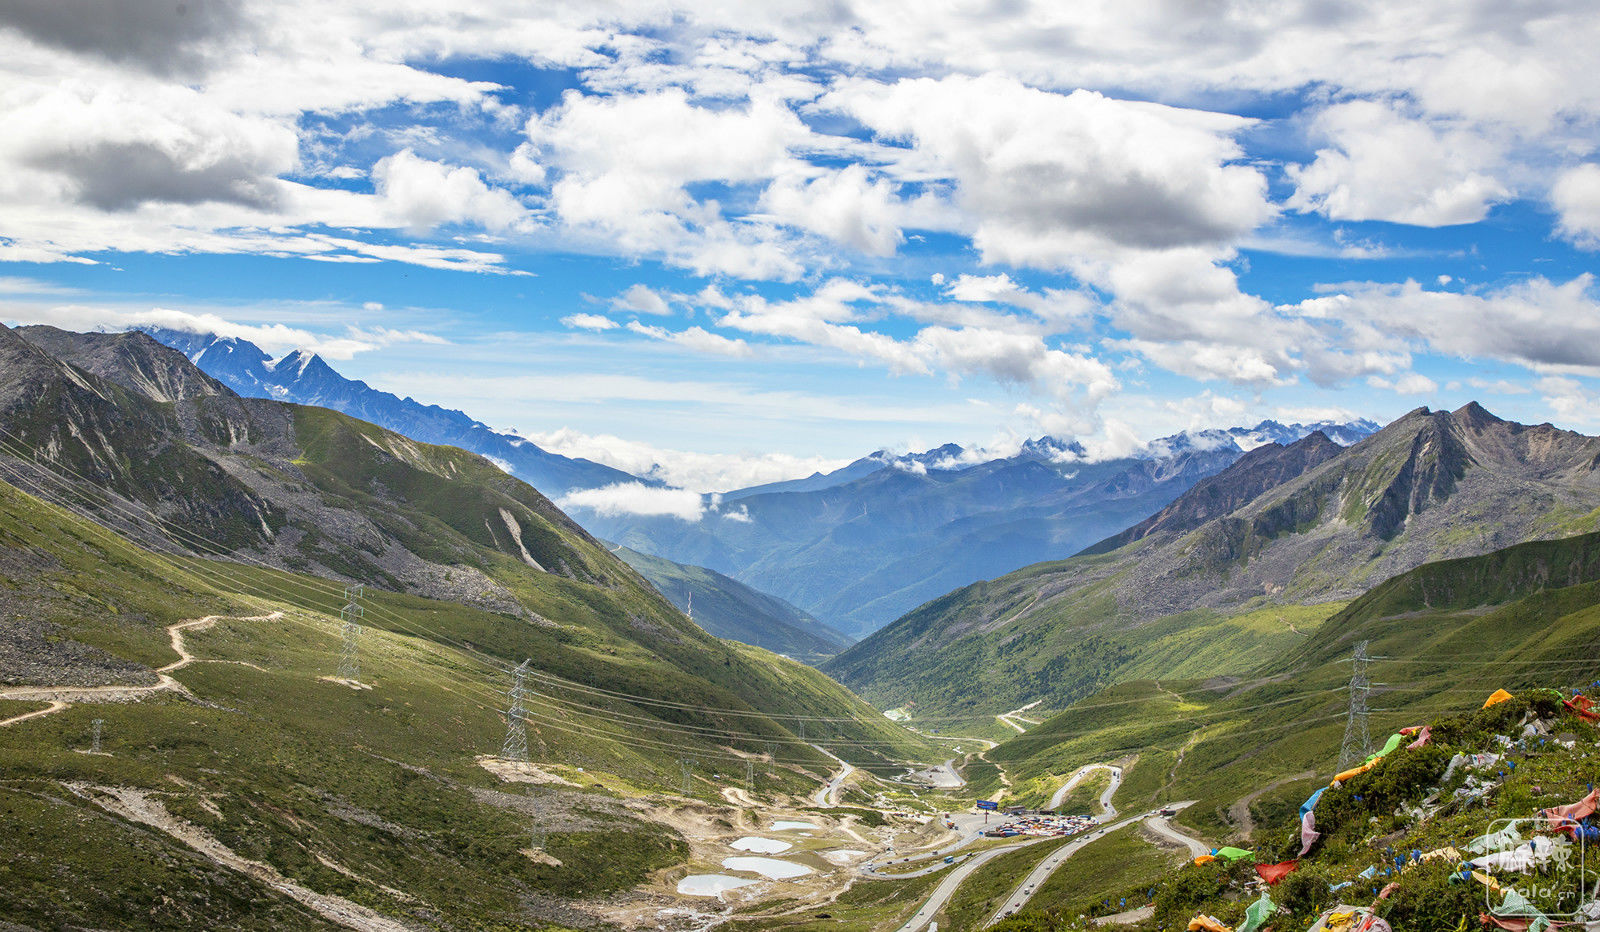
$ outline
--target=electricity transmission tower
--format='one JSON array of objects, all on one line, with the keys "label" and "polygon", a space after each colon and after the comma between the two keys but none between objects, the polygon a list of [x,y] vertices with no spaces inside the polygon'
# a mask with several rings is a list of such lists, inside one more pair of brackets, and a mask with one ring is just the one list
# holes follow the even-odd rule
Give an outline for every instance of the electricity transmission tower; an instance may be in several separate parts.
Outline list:
[{"label": "electricity transmission tower", "polygon": [[104,720],[96,717],[92,722],[92,740],[91,753],[97,754],[101,753],[101,745],[102,731]]},{"label": "electricity transmission tower", "polygon": [[1367,653],[1368,641],[1362,641],[1356,645],[1352,659],[1352,668],[1347,725],[1341,747],[1339,766],[1340,771],[1347,769],[1352,763],[1368,754],[1371,743],[1368,720],[1368,701],[1371,685],[1367,670],[1370,659]]},{"label": "electricity transmission tower", "polygon": [[686,796],[690,795],[690,788],[693,770],[697,763],[696,759],[684,758],[679,760],[682,771],[682,794]]},{"label": "electricity transmission tower", "polygon": [[777,745],[773,743],[766,743],[765,747],[766,751],[768,767],[767,772],[769,776],[773,775],[776,758]]},{"label": "electricity transmission tower", "polygon": [[510,704],[505,713],[507,724],[507,730],[500,754],[502,759],[518,762],[527,762],[529,755],[525,722],[526,714],[524,703],[526,697],[525,680],[529,661],[525,660],[513,672],[513,684],[510,690]]},{"label": "electricity transmission tower", "polygon": [[753,789],[754,764],[754,760],[746,758],[746,785],[747,793]]},{"label": "electricity transmission tower", "polygon": [[341,610],[342,651],[337,676],[341,679],[356,681],[360,674],[359,648],[358,644],[361,631],[360,619],[364,617],[364,608],[359,604],[364,591],[364,585],[358,585],[344,589],[346,603]]}]

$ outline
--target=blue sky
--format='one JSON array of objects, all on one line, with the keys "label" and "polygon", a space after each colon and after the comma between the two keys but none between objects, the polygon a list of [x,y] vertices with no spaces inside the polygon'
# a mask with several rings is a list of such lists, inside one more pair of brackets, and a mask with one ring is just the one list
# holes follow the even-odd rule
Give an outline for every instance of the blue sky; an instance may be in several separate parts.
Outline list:
[{"label": "blue sky", "polygon": [[0,316],[80,328],[157,323],[245,335],[275,353],[306,345],[374,386],[460,409],[554,448],[711,490],[804,474],[874,450],[966,442],[1003,450],[1028,435],[1071,436],[1106,454],[1176,430],[1277,419],[1390,418],[1420,405],[1453,408],[1475,398],[1505,417],[1600,432],[1599,154],[1600,21],[1587,4],[1498,5],[1081,3],[543,4],[531,19],[521,3],[205,3],[181,5],[21,3],[0,16]]}]

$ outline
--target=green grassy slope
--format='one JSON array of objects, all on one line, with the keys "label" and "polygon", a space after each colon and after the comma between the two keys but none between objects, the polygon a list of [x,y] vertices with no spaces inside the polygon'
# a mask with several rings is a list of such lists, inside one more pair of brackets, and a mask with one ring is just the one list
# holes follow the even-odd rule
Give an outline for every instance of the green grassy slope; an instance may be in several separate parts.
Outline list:
[{"label": "green grassy slope", "polygon": [[[1372,904],[1393,929],[1477,929],[1480,915],[1501,904],[1504,895],[1458,875],[1459,867],[1445,859],[1418,861],[1419,855],[1452,846],[1470,860],[1469,841],[1518,818],[1524,839],[1533,833],[1532,818],[1540,808],[1572,802],[1584,796],[1600,776],[1599,728],[1567,712],[1552,689],[1535,688],[1484,710],[1475,701],[1458,703],[1453,714],[1428,717],[1433,741],[1426,748],[1396,750],[1367,772],[1325,791],[1316,808],[1316,825],[1322,835],[1294,871],[1269,891],[1282,911],[1272,922],[1276,928],[1304,928],[1337,904]],[[1188,863],[1168,872],[1154,894],[1154,916],[1139,925],[1140,929],[1181,928],[1198,914],[1213,915],[1226,924],[1237,924],[1258,893],[1256,876],[1247,859],[1234,865]],[[1552,861],[1531,874],[1500,870],[1489,871],[1503,888],[1516,890],[1553,919],[1567,919],[1577,905],[1592,898],[1593,858]],[[1297,857],[1300,847],[1296,802],[1330,779],[1323,773],[1296,788],[1290,802],[1262,815],[1254,838],[1223,834],[1216,840],[1253,851],[1253,861],[1270,864]],[[1042,900],[1039,908],[996,927],[1001,932],[1049,932],[1086,927],[1080,916],[1114,912],[1115,904]],[[1461,767],[1444,779],[1453,755],[1491,752],[1504,755],[1486,768]],[[1536,720],[1553,735],[1523,737],[1524,724]],[[1133,878],[1139,871],[1132,865],[1113,879]],[[1571,739],[1571,747],[1552,739],[1562,734]]]},{"label": "green grassy slope", "polygon": [[[718,661],[741,677],[723,686],[605,643],[577,626],[534,626],[457,604],[374,592],[361,639],[361,691],[332,682],[340,644],[337,586],[317,578],[258,567],[152,554],[87,521],[0,483],[0,540],[12,564],[0,577],[11,610],[36,621],[37,644],[10,639],[24,653],[65,643],[149,667],[175,660],[164,626],[204,615],[283,617],[224,620],[184,637],[199,661],[173,673],[194,697],[157,693],[135,703],[85,703],[0,730],[0,828],[31,841],[0,852],[0,892],[9,920],[31,927],[208,928],[322,927],[316,916],[253,879],[209,864],[169,836],[132,825],[91,802],[97,785],[152,791],[168,811],[312,890],[343,896],[392,916],[422,918],[443,928],[530,928],[582,918],[566,902],[632,887],[683,858],[687,849],[672,831],[647,821],[616,796],[678,789],[680,756],[701,761],[691,794],[716,799],[715,771],[743,773],[741,753],[763,754],[773,744],[779,764],[756,769],[756,794],[805,792],[833,765],[771,719],[660,708],[535,685],[529,702],[529,744],[536,763],[574,785],[504,785],[475,761],[499,750],[508,659],[533,656],[538,668],[618,691],[665,690],[685,701],[738,709],[740,687],[763,691],[772,707],[847,720],[813,727],[807,737],[857,759],[906,745],[897,731],[815,671],[754,648],[728,644]],[[535,830],[543,833],[552,864],[522,854]],[[104,720],[103,755],[86,754],[95,717]],[[17,702],[3,711],[14,715],[43,704]]]},{"label": "green grassy slope", "polygon": [[[112,524],[202,556],[221,555],[324,577],[368,583],[379,607],[404,596],[471,605],[468,639],[508,666],[528,657],[542,674],[579,681],[582,687],[640,697],[654,718],[705,730],[746,733],[746,747],[793,739],[784,715],[842,719],[833,731],[866,762],[932,755],[927,742],[893,725],[833,682],[792,670],[785,661],[720,641],[689,621],[643,579],[532,488],[481,457],[456,448],[428,445],[326,409],[239,398],[198,372],[183,356],[136,333],[95,338],[57,332],[52,339],[65,360],[93,351],[97,376],[54,358],[8,329],[0,332],[0,459],[18,482]],[[619,698],[544,681],[564,702],[583,701],[615,716]],[[103,495],[105,477],[135,505],[117,504]],[[340,585],[328,585],[320,610],[338,609]],[[123,355],[139,360],[137,372],[116,368]],[[230,537],[209,532],[223,526],[245,528]],[[209,523],[176,519],[192,514],[208,515]],[[138,461],[146,455],[160,459],[156,470]],[[187,386],[190,394],[174,399],[175,386]]]},{"label": "green grassy slope", "polygon": [[1425,565],[1382,586],[1348,606],[1293,649],[1254,670],[1250,676],[1131,682],[1108,688],[988,753],[1020,784],[1049,775],[1066,775],[1081,764],[1138,755],[1116,799],[1120,808],[1135,809],[1159,801],[1198,799],[1180,818],[1213,836],[1241,828],[1241,813],[1234,805],[1244,794],[1276,783],[1245,807],[1254,816],[1274,816],[1299,804],[1316,780],[1334,772],[1343,731],[1350,655],[1355,643],[1368,640],[1373,660],[1372,734],[1379,740],[1390,730],[1481,702],[1493,689],[1590,682],[1600,673],[1600,576],[1600,534],[1529,543],[1478,557]]}]

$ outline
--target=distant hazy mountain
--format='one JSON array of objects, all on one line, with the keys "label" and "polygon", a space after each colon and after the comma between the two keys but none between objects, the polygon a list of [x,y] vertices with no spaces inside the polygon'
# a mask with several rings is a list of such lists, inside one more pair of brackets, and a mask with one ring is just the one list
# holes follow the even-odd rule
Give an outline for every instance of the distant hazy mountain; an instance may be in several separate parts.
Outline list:
[{"label": "distant hazy mountain", "polygon": [[[1002,710],[1036,699],[1056,708],[1104,684],[1130,679],[1238,674],[1272,653],[1275,644],[1307,635],[1340,605],[1390,578],[1431,561],[1473,556],[1531,540],[1559,538],[1600,529],[1600,438],[1501,420],[1474,403],[1453,412],[1418,409],[1350,448],[1340,448],[1318,433],[1288,446],[1261,446],[1151,517],[1065,561],[1038,564],[961,589],[923,605],[823,665],[823,669],[883,708],[914,700],[924,707]],[[1441,588],[1439,600],[1456,596]]]},{"label": "distant hazy mountain", "polygon": [[807,663],[815,663],[834,655],[854,643],[854,639],[831,628],[786,601],[754,589],[705,567],[687,566],[622,547],[613,551],[655,586],[675,606],[690,613],[696,623],[715,636],[761,647]]},{"label": "distant hazy mountain", "polygon": [[1012,455],[996,458],[952,444],[914,454],[873,453],[835,472],[726,493],[722,515],[691,524],[665,517],[575,515],[597,534],[680,563],[705,566],[790,601],[843,631],[862,636],[921,603],[976,580],[993,577],[1041,560],[1065,557],[1160,510],[1198,482],[1228,467],[1249,449],[1322,431],[1353,442],[1377,429],[1374,423],[1287,425],[1266,421],[1253,427],[1185,433],[1158,440],[1133,455],[1093,462],[1080,444],[1050,438],[1031,440]]},{"label": "distant hazy mountain", "polygon": [[243,339],[149,327],[145,332],[164,345],[180,351],[202,371],[241,395],[326,407],[378,425],[422,442],[452,445],[483,455],[554,500],[573,490],[599,487],[620,482],[644,481],[612,467],[551,453],[516,435],[495,431],[463,413],[374,389],[361,381],[344,378],[317,355],[298,350],[276,360],[256,345]]}]

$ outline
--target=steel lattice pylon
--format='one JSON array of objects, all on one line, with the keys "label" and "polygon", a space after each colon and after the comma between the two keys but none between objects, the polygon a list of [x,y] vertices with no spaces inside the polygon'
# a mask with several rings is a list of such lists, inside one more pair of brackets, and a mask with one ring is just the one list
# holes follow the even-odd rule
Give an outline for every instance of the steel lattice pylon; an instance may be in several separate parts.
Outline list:
[{"label": "steel lattice pylon", "polygon": [[525,680],[529,661],[525,660],[513,672],[513,684],[510,690],[510,704],[505,713],[507,724],[507,730],[500,754],[502,759],[519,762],[527,762],[529,755],[526,727],[526,711],[524,703],[526,697]]},{"label": "steel lattice pylon", "polygon": [[1358,759],[1364,759],[1369,753],[1371,743],[1368,720],[1368,701],[1371,685],[1367,670],[1369,659],[1367,654],[1368,642],[1363,641],[1356,645],[1352,660],[1352,670],[1347,725],[1340,751],[1339,768],[1341,772],[1349,767]]},{"label": "steel lattice pylon", "polygon": [[360,674],[359,639],[362,628],[360,621],[364,615],[364,608],[358,603],[364,592],[364,584],[345,588],[346,605],[341,609],[342,652],[337,675],[340,679],[357,680]]}]

